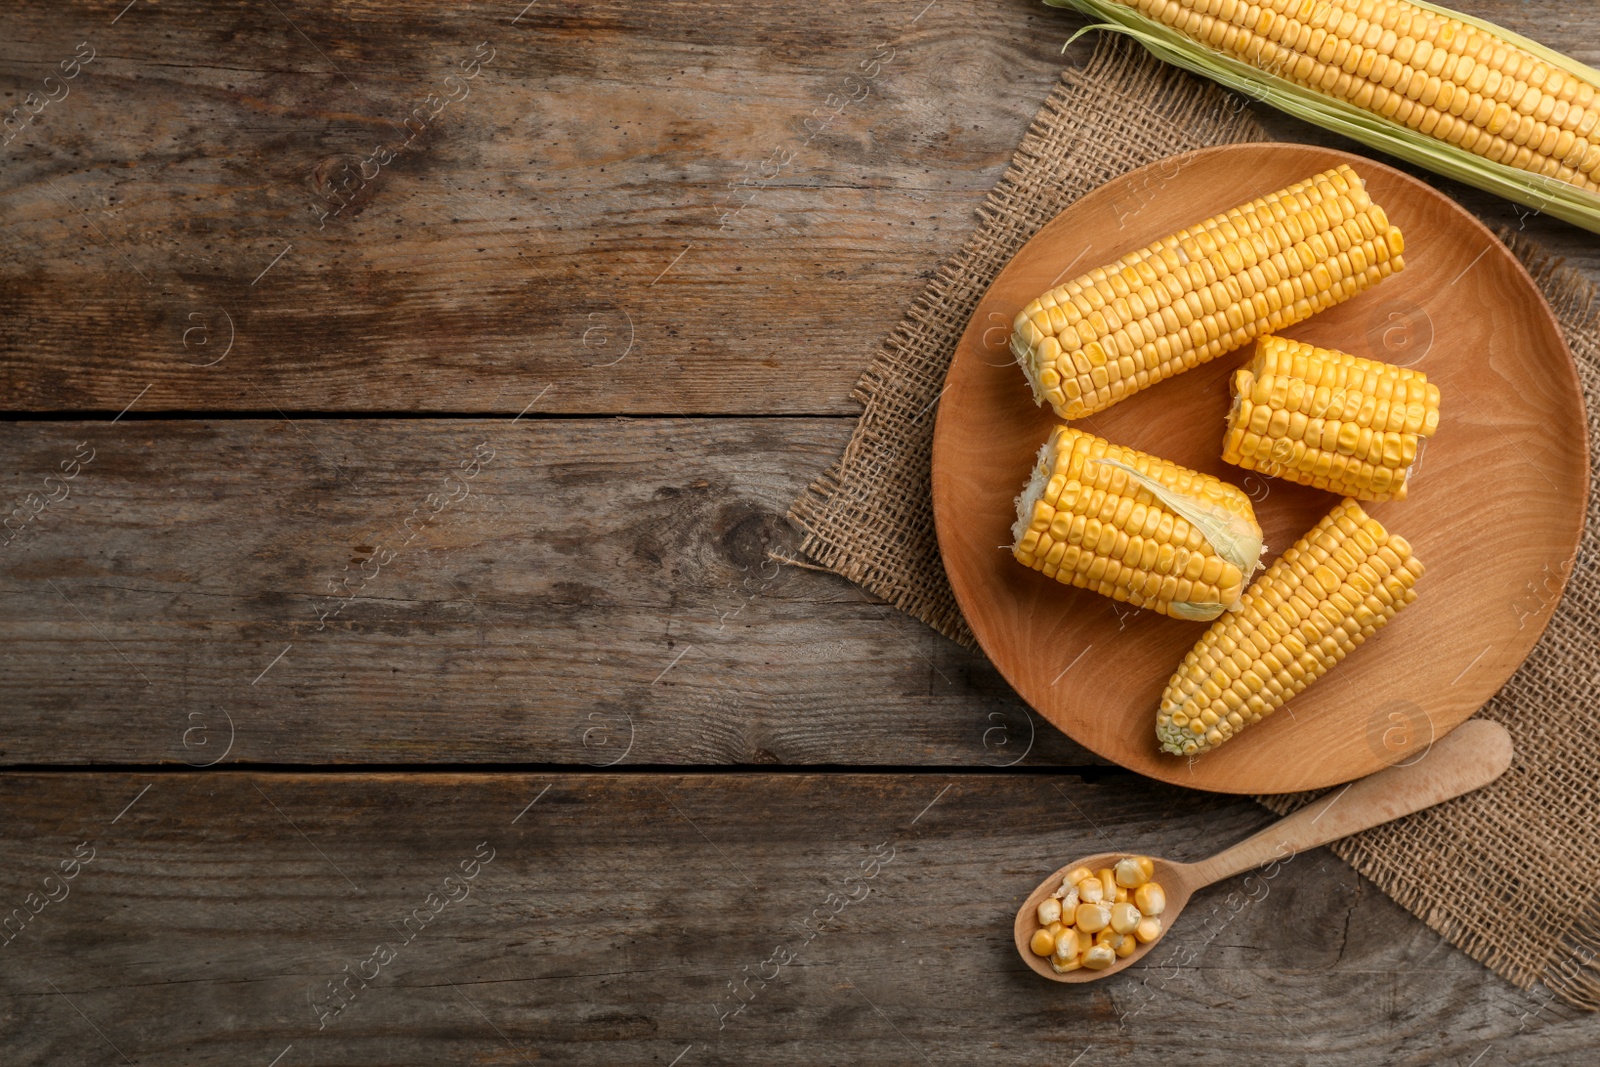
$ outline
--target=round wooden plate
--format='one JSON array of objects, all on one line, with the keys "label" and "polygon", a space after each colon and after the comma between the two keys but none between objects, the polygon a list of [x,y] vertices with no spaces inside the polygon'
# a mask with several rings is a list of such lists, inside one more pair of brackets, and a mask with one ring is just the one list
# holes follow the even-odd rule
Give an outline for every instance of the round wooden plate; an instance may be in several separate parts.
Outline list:
[{"label": "round wooden plate", "polygon": [[[1287,793],[1345,782],[1416,754],[1471,715],[1497,691],[1533,648],[1559,600],[1581,533],[1589,485],[1585,415],[1575,367],[1549,308],[1520,264],[1474,217],[1428,185],[1372,160],[1316,146],[1254,144],[1203,149],[1139,169],[1088,194],[1043,228],[994,280],[959,343],[938,412],[933,451],[932,497],[942,556],[956,597],[983,649],[1018,693],[1050,722],[1099,755],[1155,779],[1229,793]],[[1366,505],[1376,518],[1411,542],[1426,568],[1416,603],[1296,700],[1215,751],[1190,759],[1161,753],[1154,738],[1155,709],[1170,674],[1209,624],[1171,619],[1058,583],[1017,563],[1009,552],[1015,500],[1055,419],[1036,405],[1007,348],[1012,318],[1026,303],[1059,283],[1211,215],[1339,164],[1350,163],[1406,238],[1405,269],[1359,296],[1283,332],[1290,337],[1424,370],[1441,388],[1441,427],[1421,451],[1408,500]],[[1226,465],[1219,459],[1232,370],[1250,358],[1252,345],[1156,385],[1076,425],[1107,438],[1222,477],[1250,493],[1273,559],[1332,508],[1335,496]]]}]

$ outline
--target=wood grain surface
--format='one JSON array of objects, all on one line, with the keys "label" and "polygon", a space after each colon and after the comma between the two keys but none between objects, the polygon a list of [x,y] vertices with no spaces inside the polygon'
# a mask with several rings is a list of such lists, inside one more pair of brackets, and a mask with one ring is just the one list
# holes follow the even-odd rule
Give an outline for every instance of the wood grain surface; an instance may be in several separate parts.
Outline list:
[{"label": "wood grain surface", "polygon": [[187,774],[77,774],[72,803],[63,805],[59,775],[0,776],[0,801],[16,834],[0,846],[0,901],[19,907],[81,846],[94,857],[16,934],[0,956],[1,1038],[11,1062],[221,1065],[430,1065],[439,1063],[790,1064],[1146,1063],[1261,1064],[1585,1064],[1593,1020],[1502,984],[1321,850],[1199,893],[1151,963],[1088,987],[1059,986],[1028,972],[1011,945],[1010,916],[1038,880],[1064,859],[1113,845],[1193,860],[1271,820],[1253,804],[1115,777],[1095,786],[1062,774],[438,776]]},{"label": "wood grain surface", "polygon": [[[834,577],[777,561],[799,557],[783,511],[812,474],[841,451],[850,431],[844,420],[541,420],[530,415],[519,420],[164,420],[0,425],[0,448],[48,502],[0,551],[0,705],[6,709],[6,762],[193,763],[228,762],[808,763],[993,765],[1095,761],[1028,711],[988,663]],[[81,455],[77,476],[44,485],[43,476]]]},{"label": "wood grain surface", "polygon": [[[1005,924],[1018,899],[1065,854],[1116,841],[1188,859],[1267,822],[1260,808],[1116,774],[950,774],[908,766],[1086,765],[1093,757],[1027,715],[993,668],[832,577],[764,560],[794,548],[781,511],[848,440],[855,378],[913,296],[961,242],[1042,99],[1088,46],[1059,51],[1081,20],[1025,0],[730,5],[104,2],[22,2],[0,12],[0,181],[0,408],[0,517],[0,623],[0,763],[58,769],[0,775],[0,884],[11,920],[0,961],[0,1044],[6,1064],[911,1063],[1590,1064],[1600,1036],[1541,990],[1512,991],[1323,852],[1300,857],[1273,880],[1197,898],[1192,949],[1126,985],[1071,992],[1030,978],[1012,954]],[[1592,64],[1600,62],[1600,14],[1559,0],[1457,0]],[[362,972],[483,842],[498,850],[466,900],[447,905],[319,1032],[334,976]],[[1600,277],[1593,236],[1445,182],[1446,192]],[[897,773],[660,774],[634,764],[773,762],[897,766]],[[387,565],[371,539],[454,496]],[[606,773],[458,774],[422,767],[532,761]],[[843,881],[881,843],[897,850],[867,887]],[[1263,113],[1279,137],[1338,145],[1336,137]],[[442,483],[484,441],[497,451],[469,482]],[[793,923],[832,911],[831,892],[857,897],[814,938]],[[315,632],[330,582],[352,602]],[[305,764],[314,773],[237,773],[237,763]],[[776,945],[803,949],[771,977]]]},{"label": "wood grain surface", "polygon": [[[960,341],[941,400],[934,440],[932,493],[943,561],[960,607],[989,658],[1035,710],[1096,753],[1146,775],[1177,784],[1236,793],[1288,793],[1340,784],[1406,758],[1468,718],[1500,689],[1543,633],[1575,558],[1589,496],[1587,426],[1577,372],[1551,311],[1513,255],[1465,211],[1426,185],[1375,162],[1318,147],[1279,145],[1209,148],[1134,171],[1080,198],[1019,251],[985,294]],[[1153,727],[1163,688],[1208,626],[1141,611],[1020,566],[1008,550],[1018,497],[1058,417],[1036,405],[1008,349],[1008,330],[993,330],[1054,285],[1229,209],[1341,165],[1355,166],[1371,198],[1405,236],[1404,268],[1343,303],[1278,332],[1287,337],[1413,368],[1441,390],[1440,432],[1428,439],[1406,499],[1365,505],[1372,516],[1410,543],[1426,568],[1416,601],[1319,684],[1224,746],[1190,760],[1161,752]],[[1256,351],[1253,343],[1151,387],[1073,426],[1228,481],[1247,494],[1273,560],[1317,524],[1340,499],[1337,495],[1246,472],[1219,458],[1234,371]],[[1526,590],[1547,586],[1551,593],[1519,611]]]}]

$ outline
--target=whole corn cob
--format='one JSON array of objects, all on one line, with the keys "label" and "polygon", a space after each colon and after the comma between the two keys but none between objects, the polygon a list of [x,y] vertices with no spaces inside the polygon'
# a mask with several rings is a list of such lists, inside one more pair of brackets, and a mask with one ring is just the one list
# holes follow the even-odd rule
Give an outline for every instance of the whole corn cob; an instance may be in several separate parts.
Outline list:
[{"label": "whole corn cob", "polygon": [[1245,582],[1259,566],[1263,537],[1246,494],[1223,481],[1069,427],[1058,427],[1040,451],[1034,473],[1017,502],[1013,554],[1018,561],[1057,580],[1174,617],[1206,621],[1237,605]]},{"label": "whole corn cob", "polygon": [[1253,361],[1233,375],[1234,403],[1227,422],[1222,459],[1238,466],[1362,500],[1404,499],[1419,440],[1436,432],[1439,415],[1439,390],[1423,373],[1275,336],[1260,338]]},{"label": "whole corn cob", "polygon": [[1153,18],[1254,65],[1495,161],[1599,191],[1600,137],[1596,136],[1595,86],[1552,69],[1528,51],[1457,19],[1404,0],[1271,0],[1261,5],[1231,0],[1119,0]]},{"label": "whole corn cob", "polygon": [[1025,307],[1015,318],[1010,347],[1032,387],[1036,404],[1048,400],[1058,417],[1069,420],[1093,414],[1147,386],[1249,343],[1256,336],[1291,325],[1364,290],[1403,266],[1403,240],[1351,168],[1341,166],[1217,215],[1052,289]]},{"label": "whole corn cob", "polygon": [[1321,676],[1418,596],[1413,587],[1424,571],[1405,539],[1389,533],[1353,500],[1345,499],[1269,568],[1244,595],[1241,610],[1217,621],[1191,650],[1167,684],[1158,710],[1156,733],[1164,751],[1185,756],[1208,751],[1279,708]]},{"label": "whole corn cob", "polygon": [[1600,72],[1493,24],[1417,0],[1045,0],[1056,6],[1071,6],[1104,20],[1100,27],[1132,35],[1158,57],[1244,91],[1287,112],[1429,168],[1600,232]]}]

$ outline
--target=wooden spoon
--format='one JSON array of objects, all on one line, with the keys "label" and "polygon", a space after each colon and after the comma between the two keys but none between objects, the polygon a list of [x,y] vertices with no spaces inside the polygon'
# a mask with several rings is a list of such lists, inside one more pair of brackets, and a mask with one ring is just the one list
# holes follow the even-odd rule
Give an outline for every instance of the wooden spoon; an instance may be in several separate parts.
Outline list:
[{"label": "wooden spoon", "polygon": [[[1164,937],[1194,892],[1215,882],[1415,812],[1479,788],[1497,779],[1510,766],[1512,743],[1503,726],[1486,720],[1472,719],[1435,743],[1412,763],[1396,765],[1340,788],[1207,860],[1189,864],[1154,858],[1154,879],[1164,889],[1167,904],[1161,917]],[[1057,890],[1066,874],[1078,866],[1094,870],[1111,867],[1128,851],[1090,855],[1063,866],[1038,886],[1018,911],[1014,926],[1015,945],[1020,955],[1036,973],[1057,982],[1087,982],[1116,973],[1142,958],[1160,939],[1140,946],[1134,953],[1099,971],[1082,968],[1059,975],[1046,959],[1033,954],[1028,943],[1038,927],[1037,906]]]}]

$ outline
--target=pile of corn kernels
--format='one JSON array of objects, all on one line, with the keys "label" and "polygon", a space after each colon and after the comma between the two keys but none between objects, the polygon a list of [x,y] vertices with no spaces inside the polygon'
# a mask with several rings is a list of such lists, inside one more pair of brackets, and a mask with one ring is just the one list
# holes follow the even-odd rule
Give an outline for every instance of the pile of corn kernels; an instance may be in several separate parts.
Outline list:
[{"label": "pile of corn kernels", "polygon": [[1153,862],[1147,857],[1123,857],[1112,867],[1094,871],[1082,866],[1070,871],[1054,895],[1040,903],[1036,912],[1040,928],[1032,936],[1029,947],[1038,956],[1047,957],[1056,973],[1067,973],[1078,969],[1101,970],[1134,953],[1140,945],[1154,942],[1162,933],[1161,915],[1166,907],[1165,891],[1153,879]]}]

